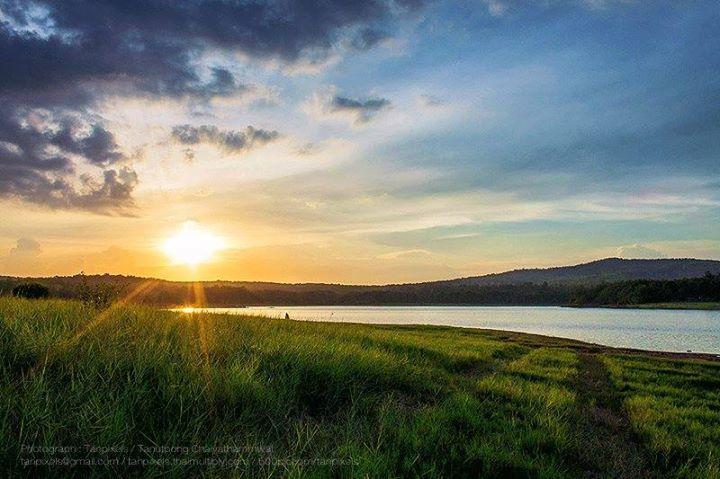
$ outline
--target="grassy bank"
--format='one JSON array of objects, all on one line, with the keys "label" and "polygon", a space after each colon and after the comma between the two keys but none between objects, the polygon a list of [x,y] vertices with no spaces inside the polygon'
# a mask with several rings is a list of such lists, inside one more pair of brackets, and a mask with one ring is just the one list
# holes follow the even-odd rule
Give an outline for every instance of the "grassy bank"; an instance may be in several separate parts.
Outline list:
[{"label": "grassy bank", "polygon": [[670,302],[668,303],[649,303],[630,306],[626,306],[629,308],[648,309],[673,309],[706,310],[720,310],[720,303],[716,302]]},{"label": "grassy bank", "polygon": [[[503,477],[717,477],[720,473],[720,363],[618,351],[532,335],[435,327],[350,325],[176,313],[139,307],[116,307],[101,313],[75,302],[1,299],[0,304],[0,433],[3,465],[23,475],[76,473],[112,476],[129,470],[143,476],[246,476],[461,477],[481,475]],[[108,460],[103,466],[36,466],[28,464],[65,458],[87,462]]]}]

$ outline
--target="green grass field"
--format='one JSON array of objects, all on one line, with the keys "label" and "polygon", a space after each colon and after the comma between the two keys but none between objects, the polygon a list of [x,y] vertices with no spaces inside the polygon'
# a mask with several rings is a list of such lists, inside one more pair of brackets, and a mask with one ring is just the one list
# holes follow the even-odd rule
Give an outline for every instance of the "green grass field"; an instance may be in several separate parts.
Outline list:
[{"label": "green grass field", "polygon": [[178,313],[131,306],[114,307],[102,313],[76,302],[0,299],[0,432],[4,470],[16,476],[73,475],[168,477],[308,477],[720,477],[720,363],[615,351],[565,340],[513,333],[447,328],[352,325]]}]

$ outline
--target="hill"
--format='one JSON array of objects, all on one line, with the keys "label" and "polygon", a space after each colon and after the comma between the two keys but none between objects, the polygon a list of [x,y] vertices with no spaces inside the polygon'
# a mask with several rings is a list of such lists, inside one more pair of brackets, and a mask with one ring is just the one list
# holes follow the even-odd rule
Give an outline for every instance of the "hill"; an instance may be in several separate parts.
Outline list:
[{"label": "hill", "polygon": [[[68,277],[34,278],[0,277],[0,294],[8,294],[16,284],[31,281],[40,282],[49,288],[53,297],[78,298],[103,294],[107,285],[135,302],[166,306],[199,305],[230,307],[248,305],[399,305],[403,304],[526,305],[609,304],[596,299],[607,297],[625,298],[620,302],[611,304],[635,304],[637,298],[646,297],[647,285],[624,285],[630,281],[663,281],[703,277],[707,272],[720,275],[720,261],[688,259],[632,260],[610,258],[578,265],[543,269],[526,269],[475,277],[433,282],[371,286],[313,283],[291,284],[261,282],[213,281],[202,282],[202,295],[192,283],[168,281],[117,275],[77,275]],[[707,284],[679,288],[675,285],[652,285],[650,289],[661,292],[651,295],[653,302],[698,301],[716,301],[715,295],[707,293]],[[611,284],[623,294],[599,294],[594,288]]]},{"label": "hill", "polygon": [[720,261],[685,258],[686,259],[635,259],[607,258],[577,265],[537,269],[519,269],[501,273],[444,281],[435,283],[476,285],[571,282],[575,283],[590,284],[628,280],[648,279],[653,280],[668,280],[699,277],[708,272],[715,274],[720,273]]}]

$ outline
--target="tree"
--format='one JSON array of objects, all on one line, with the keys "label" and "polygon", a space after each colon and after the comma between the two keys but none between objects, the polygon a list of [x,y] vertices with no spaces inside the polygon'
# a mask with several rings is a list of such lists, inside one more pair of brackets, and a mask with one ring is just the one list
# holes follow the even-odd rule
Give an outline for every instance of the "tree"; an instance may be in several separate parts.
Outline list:
[{"label": "tree", "polygon": [[89,282],[81,272],[82,279],[77,289],[77,297],[83,302],[93,307],[101,310],[108,308],[120,298],[124,286],[117,284],[113,284],[109,282]]}]

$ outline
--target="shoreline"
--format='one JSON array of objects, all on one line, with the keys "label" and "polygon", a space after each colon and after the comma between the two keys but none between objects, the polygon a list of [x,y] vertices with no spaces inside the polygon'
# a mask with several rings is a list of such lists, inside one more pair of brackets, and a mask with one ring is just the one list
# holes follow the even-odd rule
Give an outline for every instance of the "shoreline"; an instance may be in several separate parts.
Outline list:
[{"label": "shoreline", "polygon": [[[657,310],[682,310],[705,311],[720,311],[720,303],[708,302],[699,302],[697,303],[649,303],[636,305],[622,306],[616,307],[619,309],[634,309]],[[687,307],[691,305],[695,307]]]},{"label": "shoreline", "polygon": [[191,308],[200,309],[237,309],[260,308],[366,308],[374,307],[379,308],[428,307],[437,307],[478,308],[482,307],[495,308],[556,308],[579,309],[622,309],[655,310],[720,311],[720,303],[713,303],[701,302],[699,303],[647,303],[635,305],[580,305],[558,304],[455,304],[451,303],[441,304],[408,303],[400,304],[323,304],[289,305],[276,304],[270,305],[232,305],[214,306],[210,305],[201,307],[183,306],[175,305],[171,307],[147,305],[153,307],[158,307],[162,309],[178,311]]},{"label": "shoreline", "polygon": [[720,353],[659,351],[625,347],[617,347],[568,338],[540,334],[480,327],[476,328],[460,326],[435,325],[418,323],[411,324],[363,323],[355,322],[311,321],[277,318],[268,316],[248,314],[235,314],[209,311],[185,312],[174,310],[173,312],[185,314],[210,314],[224,316],[252,317],[283,321],[306,322],[330,325],[348,325],[379,328],[384,329],[424,329],[481,332],[487,333],[496,339],[531,345],[545,345],[551,347],[563,347],[590,354],[612,353],[634,355],[646,355],[671,359],[698,359],[716,362],[720,362]]},{"label": "shoreline", "polygon": [[[642,355],[672,359],[698,359],[716,362],[720,362],[720,353],[688,352],[658,351],[624,347],[615,347],[568,338],[530,333],[503,330],[476,328],[488,332],[498,339],[506,339],[515,342],[522,342],[522,337],[539,340],[543,343],[550,339],[547,345],[554,347],[564,347],[585,353],[594,354],[612,353],[634,355]],[[458,329],[468,329],[472,330],[475,328],[455,328]],[[513,339],[513,337],[517,337],[520,341]]]}]

